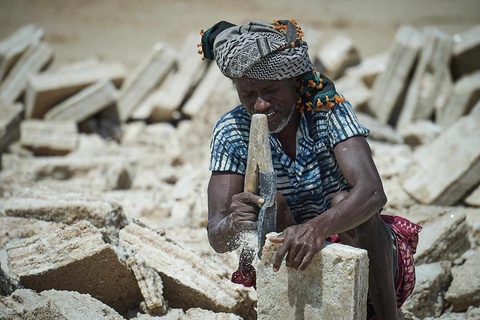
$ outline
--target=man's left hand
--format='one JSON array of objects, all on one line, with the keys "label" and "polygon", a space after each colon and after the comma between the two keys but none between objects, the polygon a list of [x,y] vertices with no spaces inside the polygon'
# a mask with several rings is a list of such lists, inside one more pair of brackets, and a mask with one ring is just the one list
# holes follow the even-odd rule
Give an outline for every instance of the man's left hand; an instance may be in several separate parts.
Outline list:
[{"label": "man's left hand", "polygon": [[273,268],[275,272],[278,271],[285,256],[286,256],[286,266],[295,270],[305,270],[311,262],[315,254],[321,250],[323,246],[325,238],[312,223],[308,222],[306,223],[292,226],[287,228],[278,236],[273,236],[269,237],[269,240],[274,243],[283,243],[277,252]]}]

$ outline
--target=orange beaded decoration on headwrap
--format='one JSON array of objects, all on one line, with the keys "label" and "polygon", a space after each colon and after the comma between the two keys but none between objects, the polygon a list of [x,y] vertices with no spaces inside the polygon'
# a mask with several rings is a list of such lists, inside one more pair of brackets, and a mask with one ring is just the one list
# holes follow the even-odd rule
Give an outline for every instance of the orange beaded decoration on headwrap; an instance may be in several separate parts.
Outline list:
[{"label": "orange beaded decoration on headwrap", "polygon": [[340,96],[336,91],[333,83],[327,78],[317,72],[315,68],[310,72],[305,73],[302,80],[302,84],[299,89],[299,96],[297,100],[297,107],[301,113],[306,109],[308,111],[312,111],[315,107],[315,111],[328,110],[336,105],[345,101],[345,98]]}]

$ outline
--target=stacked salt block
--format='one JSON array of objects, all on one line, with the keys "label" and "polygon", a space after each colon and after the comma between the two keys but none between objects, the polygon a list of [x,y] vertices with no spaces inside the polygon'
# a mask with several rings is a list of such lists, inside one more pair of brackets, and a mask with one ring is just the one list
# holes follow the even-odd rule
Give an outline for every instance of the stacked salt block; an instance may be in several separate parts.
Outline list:
[{"label": "stacked salt block", "polygon": [[466,221],[471,248],[476,248],[480,246],[480,209],[476,208],[467,208],[466,211]]},{"label": "stacked salt block", "polygon": [[203,78],[200,84],[196,87],[194,91],[182,108],[182,113],[188,117],[192,118],[198,115],[202,108],[205,106],[208,99],[212,93],[219,84],[219,82],[228,81],[221,73],[216,64],[213,63],[209,65],[206,75]]},{"label": "stacked salt block", "polygon": [[0,99],[7,103],[12,103],[21,97],[27,86],[28,77],[32,74],[35,74],[41,71],[53,58],[53,50],[45,43],[38,41],[36,41],[29,45],[29,46],[12,68],[9,73],[0,86]]},{"label": "stacked salt block", "polygon": [[31,150],[37,155],[64,155],[74,150],[77,147],[78,139],[77,127],[74,121],[52,121],[28,120],[22,122],[20,126],[20,142],[23,147]]},{"label": "stacked salt block", "polygon": [[149,268],[143,258],[138,255],[132,255],[126,260],[132,270],[138,283],[141,292],[145,300],[146,301],[141,302],[140,307],[144,312],[151,314],[162,314],[166,313],[166,304],[163,297],[163,283],[158,273]]},{"label": "stacked salt block", "polygon": [[458,78],[473,71],[480,69],[480,61],[478,58],[480,55],[480,24],[453,37],[455,42],[452,49],[452,60],[451,67],[454,78]]},{"label": "stacked salt block", "polygon": [[125,249],[133,251],[144,258],[148,266],[160,274],[163,281],[163,295],[169,306],[186,309],[194,307],[204,308],[217,312],[235,313],[243,317],[249,317],[254,301],[252,297],[253,289],[231,283],[226,270],[219,270],[194,252],[184,248],[167,236],[164,232],[153,227],[149,227],[139,221],[135,220],[120,231],[120,243]]},{"label": "stacked salt block", "polygon": [[377,167],[378,171],[383,179],[388,179],[396,176],[407,169],[411,163],[412,151],[410,147],[404,144],[394,144],[371,140],[368,141],[371,148],[373,158]]},{"label": "stacked salt block", "polygon": [[[17,288],[17,284],[13,281],[11,279],[3,269],[3,268],[0,264],[0,297],[3,296],[8,296],[13,293],[16,289]],[[0,252],[3,256],[4,254],[1,250]],[[0,262],[2,262],[1,259]],[[1,312],[0,315],[1,317]]]},{"label": "stacked salt block", "polygon": [[10,217],[29,218],[65,224],[73,224],[83,220],[87,220],[96,227],[111,229],[112,233],[121,229],[127,224],[127,219],[122,208],[117,203],[110,201],[86,199],[79,199],[79,195],[72,195],[72,200],[64,196],[53,196],[44,198],[24,197],[13,197],[4,199],[0,205],[0,213]]},{"label": "stacked salt block", "polygon": [[[169,217],[171,212],[168,204],[168,197],[170,189],[166,183],[163,184],[157,183],[158,186],[151,187],[151,184],[145,188],[139,188],[135,185],[132,185],[132,190],[118,190],[103,192],[102,199],[114,201],[120,204],[129,220],[133,218],[148,217],[151,219],[165,219]],[[152,180],[157,180],[155,175]],[[146,189],[150,187],[150,191]]]},{"label": "stacked salt block", "polygon": [[81,61],[76,61],[72,63],[65,64],[57,67],[53,70],[51,71],[58,72],[67,72],[76,70],[80,70],[84,68],[88,68],[98,66],[102,64],[98,58],[87,58],[89,59],[79,60]]},{"label": "stacked salt block", "polygon": [[364,83],[362,79],[358,77],[351,77],[347,76],[342,78],[335,82],[335,87],[337,91],[343,95],[352,106],[356,112],[368,112],[368,104],[371,98],[371,92]]},{"label": "stacked salt block", "polygon": [[[457,207],[414,205],[404,211],[401,215],[411,221],[422,225],[423,229],[419,235],[419,243],[415,257],[416,273],[416,284],[413,292],[402,308],[404,319],[414,320],[425,319],[431,320],[436,319],[477,319],[473,315],[479,315],[478,311],[474,311],[475,307],[479,305],[478,298],[478,264],[474,257],[478,252],[477,244],[480,227],[480,210],[471,208]],[[461,271],[461,275],[457,275],[457,283],[453,286],[452,277],[454,267],[457,272]],[[474,259],[468,264],[468,259]]]},{"label": "stacked salt block", "polygon": [[480,250],[470,250],[461,257],[466,261],[463,264],[452,267],[452,274],[453,280],[444,298],[452,305],[452,310],[465,312],[471,306],[480,306],[480,270],[479,266],[480,262]]},{"label": "stacked salt block", "polygon": [[197,171],[192,171],[194,172],[182,176],[176,183],[170,193],[169,198],[173,200],[173,203],[171,207],[171,212],[175,214],[170,217],[169,222],[172,226],[177,225],[181,225],[191,227],[206,227],[207,223],[208,211],[207,198],[200,195],[207,194],[207,181],[209,180],[208,173]]},{"label": "stacked salt block", "polygon": [[319,67],[318,56],[317,54],[311,54],[314,53],[318,53],[320,49],[323,45],[321,44],[325,41],[326,37],[325,33],[321,32],[316,28],[310,25],[304,25],[302,22],[302,32],[304,32],[302,39],[303,40],[308,43],[308,50],[314,65]]},{"label": "stacked salt block", "polygon": [[415,271],[416,277],[414,290],[409,298],[407,299],[402,307],[403,310],[407,310],[411,312],[416,316],[423,319],[427,317],[439,317],[442,313],[445,304],[444,293],[448,288],[452,279],[451,272],[451,262],[447,261],[433,263],[416,266]]},{"label": "stacked salt block", "polygon": [[182,320],[184,316],[185,318],[185,314],[184,310],[175,308],[168,308],[167,312],[166,314],[161,316],[161,318],[157,316],[148,314],[144,314],[139,312],[137,312],[136,316],[128,319],[135,320],[159,320],[157,319],[166,320]]},{"label": "stacked salt block", "polygon": [[470,206],[479,207],[480,207],[480,186],[478,186],[469,196],[465,198],[465,203]]},{"label": "stacked salt block", "polygon": [[480,116],[480,99],[473,107],[470,113],[470,115],[476,116]]},{"label": "stacked salt block", "polygon": [[120,142],[122,135],[121,125],[117,108],[116,104],[111,104],[110,106],[106,106],[100,111],[96,114],[86,120],[79,123],[78,126],[80,132],[90,134],[96,134],[102,138],[107,141],[113,141]]},{"label": "stacked salt block", "polygon": [[422,35],[422,48],[420,54],[419,61],[417,65],[411,82],[398,120],[397,126],[401,131],[407,125],[418,120],[430,119],[435,109],[435,101],[442,95],[447,97],[450,93],[441,90],[443,81],[449,77],[449,63],[451,55],[451,49],[453,41],[450,36],[432,27],[428,27],[423,30]]},{"label": "stacked salt block", "polygon": [[4,79],[14,65],[31,44],[37,42],[42,39],[44,34],[44,30],[32,24],[21,27],[11,35],[7,38],[0,42],[0,82]]},{"label": "stacked salt block", "polygon": [[455,84],[450,72],[448,72],[446,76],[440,84],[440,88],[439,89],[441,93],[435,98],[434,105],[435,111],[434,109],[434,114],[435,122],[438,124],[442,117],[445,109],[446,109],[454,89]]},{"label": "stacked salt block", "polygon": [[157,319],[166,320],[229,320],[242,320],[243,318],[235,314],[230,313],[214,312],[213,311],[199,308],[191,308],[185,311],[185,312],[181,309],[169,308],[167,313],[160,317],[156,317],[151,315],[145,314],[137,314],[137,316],[129,319],[134,320],[159,320]]},{"label": "stacked salt block", "polygon": [[402,212],[402,216],[415,223],[423,226],[425,224],[434,222],[439,219],[443,216],[450,216],[452,225],[454,221],[453,217],[456,217],[465,215],[465,207],[448,207],[444,206],[424,205],[416,203],[408,208]]},{"label": "stacked salt block", "polygon": [[23,106],[20,104],[9,104],[3,103],[0,99],[0,153],[4,152],[10,144],[19,139],[20,135],[20,123],[22,119]]},{"label": "stacked salt block", "polygon": [[428,144],[434,141],[436,137],[442,133],[442,127],[428,120],[419,120],[412,123],[405,125],[401,130],[404,142],[414,148],[421,145]]},{"label": "stacked salt block", "polygon": [[166,44],[161,43],[157,43],[151,51],[132,73],[126,79],[121,89],[118,101],[118,107],[121,121],[127,121],[133,111],[147,96],[153,92],[156,87],[164,81],[166,77],[172,70],[175,64],[175,50]]},{"label": "stacked salt block", "polygon": [[466,221],[466,213],[461,207],[457,210],[453,210],[431,221],[421,224],[423,228],[419,237],[419,241],[416,253],[414,257],[416,264],[432,263],[444,260],[453,260],[457,258],[464,252],[468,250],[470,246],[467,229]]},{"label": "stacked salt block", "polygon": [[24,287],[38,291],[53,289],[61,290],[76,291],[80,293],[87,293],[112,307],[119,312],[124,312],[137,306],[143,299],[138,285],[133,273],[128,267],[116,248],[105,241],[107,236],[87,221],[81,221],[74,225],[59,229],[50,234],[38,235],[25,239],[9,242],[7,246],[7,254],[9,261],[10,272],[18,278]]},{"label": "stacked salt block", "polygon": [[[50,232],[64,225],[62,223],[58,223],[31,218],[4,216],[0,216],[0,248],[2,248],[10,241],[14,239],[18,239],[30,237],[41,233]],[[1,209],[0,207],[0,212],[4,210],[3,204]]]},{"label": "stacked salt block", "polygon": [[44,116],[44,120],[73,121],[78,123],[87,119],[115,103],[117,98],[117,90],[111,81],[105,80],[101,80],[88,87],[49,110]]},{"label": "stacked salt block", "polygon": [[42,118],[48,110],[64,100],[102,79],[107,79],[114,83],[116,87],[120,87],[126,75],[126,70],[122,63],[98,63],[100,64],[89,65],[77,68],[68,68],[63,70],[47,72],[30,76],[28,80],[25,103],[25,115],[27,119],[34,118]]},{"label": "stacked salt block", "polygon": [[395,210],[400,210],[403,208],[412,206],[417,203],[403,190],[399,181],[398,177],[392,177],[383,181],[382,181],[385,194],[389,195],[388,196],[388,201],[385,207],[385,212],[394,214],[390,212],[395,212]]},{"label": "stacked salt block", "polygon": [[321,48],[316,57],[319,61],[322,74],[324,74],[329,78],[334,80],[337,79],[343,75],[347,67],[358,64],[360,60],[358,49],[356,48],[352,39],[343,35],[340,35],[335,37],[332,41],[325,43]]},{"label": "stacked salt block", "polygon": [[401,135],[391,126],[380,121],[375,118],[363,113],[358,112],[356,115],[360,123],[366,127],[370,130],[369,138],[378,141],[382,141],[397,144],[403,143],[403,139]]},{"label": "stacked salt block", "polygon": [[371,111],[380,121],[394,125],[396,122],[405,94],[407,84],[416,62],[418,53],[421,43],[421,36],[419,32],[410,26],[402,26],[397,31],[392,48],[391,48],[386,70],[375,78],[372,91],[372,99],[369,105]]},{"label": "stacked salt block", "polygon": [[377,76],[385,71],[387,68],[388,57],[389,57],[388,53],[382,53],[371,56],[362,59],[359,64],[354,66],[348,67],[345,71],[345,75],[350,78],[360,78],[369,89],[373,87],[373,84]]},{"label": "stacked salt block", "polygon": [[188,310],[187,309],[185,317],[182,317],[182,320],[195,320],[199,319],[208,320],[240,320],[244,319],[237,315],[229,313],[216,313],[212,311],[199,308],[192,308]]},{"label": "stacked salt block", "polygon": [[469,114],[473,108],[480,100],[480,70],[467,74],[458,79],[449,95],[449,98],[443,106],[439,108],[436,114],[436,123],[446,129],[455,123],[461,116]]},{"label": "stacked salt block", "polygon": [[257,284],[258,300],[257,307],[258,319],[346,319],[366,319],[366,311],[368,284],[368,258],[367,251],[339,244],[328,244],[318,253],[314,257],[308,268],[304,271],[287,270],[284,260],[278,272],[272,271],[276,253],[280,246],[269,241],[267,236],[267,240],[263,250],[262,260],[257,262]]},{"label": "stacked salt block", "polygon": [[45,319],[68,320],[78,319],[87,320],[123,320],[124,318],[113,309],[87,294],[81,294],[77,292],[69,291],[62,291],[50,290],[39,293],[28,289],[18,289],[10,297],[0,297],[0,319]]},{"label": "stacked salt block", "polygon": [[427,204],[452,205],[467,195],[480,181],[480,138],[479,117],[463,117],[440,135],[431,143],[418,148],[414,153],[414,162],[401,175],[402,185],[409,194],[419,202]]},{"label": "stacked salt block", "polygon": [[133,112],[132,117],[135,119],[149,119],[155,122],[166,121],[170,121],[174,118],[176,113],[181,109],[183,103],[188,97],[195,86],[202,77],[209,62],[202,61],[201,57],[191,48],[196,46],[198,42],[198,33],[194,32],[189,35],[183,45],[178,57],[178,67],[176,72],[172,73],[166,78],[161,87],[152,93],[148,98],[143,101],[137,109]]},{"label": "stacked salt block", "polygon": [[64,192],[69,191],[83,193],[87,190],[97,191],[120,190],[129,189],[132,183],[131,171],[131,167],[129,163],[147,154],[145,150],[134,149],[130,150],[125,150],[134,158],[130,160],[125,157],[115,155],[112,150],[111,156],[93,156],[85,151],[79,154],[73,154],[69,157],[56,157],[58,156],[27,158],[5,157],[4,167],[11,170],[19,175],[24,175],[32,177],[38,185],[41,185]]},{"label": "stacked salt block", "polygon": [[[109,167],[106,163],[100,163],[94,160],[94,164],[89,166],[87,159],[77,159],[70,165],[65,165],[66,172],[75,172],[74,176],[66,179],[63,179],[54,175],[50,177],[47,173],[49,169],[53,169],[53,172],[57,173],[62,177],[62,166],[56,166],[55,164],[46,162],[46,170],[41,170],[37,171],[40,175],[39,185],[43,185],[52,189],[84,193],[92,192],[93,193],[115,190],[125,190],[129,189],[132,183],[131,170],[129,165],[125,163],[123,159],[117,159],[118,163],[113,162]],[[75,173],[76,169],[80,169],[86,168],[86,172],[79,171]]]},{"label": "stacked salt block", "polygon": [[49,301],[44,299],[39,294],[32,290],[26,289],[18,289],[10,297],[0,297],[0,318],[5,319],[12,319],[19,318],[32,319],[42,317],[48,319],[54,318],[64,320],[66,320],[55,307],[51,307]]}]

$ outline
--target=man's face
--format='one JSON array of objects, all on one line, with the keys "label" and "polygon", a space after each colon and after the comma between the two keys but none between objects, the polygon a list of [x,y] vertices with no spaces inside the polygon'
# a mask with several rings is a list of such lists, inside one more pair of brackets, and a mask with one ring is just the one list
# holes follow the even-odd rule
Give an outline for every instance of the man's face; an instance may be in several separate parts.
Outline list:
[{"label": "man's face", "polygon": [[245,77],[233,79],[240,101],[247,111],[251,114],[261,113],[267,115],[269,131],[273,133],[277,133],[283,130],[290,120],[295,110],[297,94],[293,79],[277,80],[257,80]]}]

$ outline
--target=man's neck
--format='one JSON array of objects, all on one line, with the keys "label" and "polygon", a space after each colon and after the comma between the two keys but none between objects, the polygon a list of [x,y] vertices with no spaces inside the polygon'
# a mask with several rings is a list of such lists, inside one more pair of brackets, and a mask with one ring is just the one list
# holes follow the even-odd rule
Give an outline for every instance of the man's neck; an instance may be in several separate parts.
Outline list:
[{"label": "man's neck", "polygon": [[299,111],[295,110],[289,122],[285,128],[276,135],[281,144],[283,150],[290,158],[295,159],[296,153],[296,135],[300,122],[301,115]]}]

